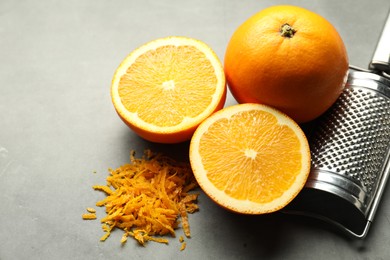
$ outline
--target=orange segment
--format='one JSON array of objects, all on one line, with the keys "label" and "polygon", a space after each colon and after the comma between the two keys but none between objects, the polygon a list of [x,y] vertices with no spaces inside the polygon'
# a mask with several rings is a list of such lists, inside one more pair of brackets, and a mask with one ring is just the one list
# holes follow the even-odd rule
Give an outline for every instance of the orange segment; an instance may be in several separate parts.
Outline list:
[{"label": "orange segment", "polygon": [[204,43],[194,39],[183,37],[167,37],[150,42],[133,51],[121,64],[114,75],[111,89],[111,93],[114,106],[120,117],[136,132],[144,138],[151,141],[167,143],[181,142],[190,139],[197,126],[206,118],[214,112],[222,108],[226,98],[226,87],[225,78],[222,66],[215,53]]},{"label": "orange segment", "polygon": [[192,169],[197,180],[204,192],[220,205],[233,211],[250,214],[259,214],[273,212],[282,208],[290,202],[304,186],[310,170],[310,152],[307,140],[300,127],[291,119],[279,111],[264,105],[256,104],[241,104],[226,108],[216,113],[204,121],[195,132],[190,145],[190,158]]}]

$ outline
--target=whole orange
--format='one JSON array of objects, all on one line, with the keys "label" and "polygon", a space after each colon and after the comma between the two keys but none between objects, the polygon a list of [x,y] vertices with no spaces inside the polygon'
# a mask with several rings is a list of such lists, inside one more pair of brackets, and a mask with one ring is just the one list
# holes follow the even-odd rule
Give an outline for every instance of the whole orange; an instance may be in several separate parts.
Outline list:
[{"label": "whole orange", "polygon": [[298,122],[307,122],[317,117],[326,111],[336,100],[343,90],[348,72],[348,58],[345,46],[342,39],[337,31],[331,23],[319,15],[303,8],[294,6],[271,6],[259,12],[247,20],[234,32],[227,46],[224,63],[224,67],[228,85],[233,96],[240,103],[261,103],[277,108],[291,117]]}]

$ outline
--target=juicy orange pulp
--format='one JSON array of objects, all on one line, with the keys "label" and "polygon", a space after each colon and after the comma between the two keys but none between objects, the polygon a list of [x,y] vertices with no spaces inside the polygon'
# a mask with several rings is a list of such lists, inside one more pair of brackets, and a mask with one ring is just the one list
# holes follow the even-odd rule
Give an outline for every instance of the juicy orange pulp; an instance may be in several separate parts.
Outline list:
[{"label": "juicy orange pulp", "polygon": [[214,52],[204,43],[191,38],[181,37],[167,37],[150,42],[133,51],[121,64],[114,75],[111,90],[111,94],[114,106],[119,115],[126,124],[142,137],[150,141],[165,143],[176,143],[190,139],[197,126],[212,113],[222,108],[226,98],[226,87],[225,78],[222,66]]},{"label": "juicy orange pulp", "polygon": [[202,189],[215,201],[222,206],[236,212],[254,214],[269,213],[280,209],[290,202],[304,186],[310,170],[310,153],[307,140],[301,129],[293,120],[282,113],[267,106],[256,104],[242,104],[226,108],[216,113],[204,121],[195,132],[190,145],[190,161],[195,176]]}]

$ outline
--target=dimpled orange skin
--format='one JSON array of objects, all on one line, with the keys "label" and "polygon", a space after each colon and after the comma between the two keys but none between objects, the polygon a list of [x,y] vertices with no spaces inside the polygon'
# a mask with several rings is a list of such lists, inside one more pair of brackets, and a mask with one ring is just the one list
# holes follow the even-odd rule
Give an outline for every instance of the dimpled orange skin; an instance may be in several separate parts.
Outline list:
[{"label": "dimpled orange skin", "polygon": [[[291,117],[299,123],[310,121],[321,115],[334,103],[341,93],[344,87],[348,72],[348,58],[345,46],[340,36],[334,27],[326,20],[317,14],[302,8],[293,6],[274,6],[265,9],[256,14],[243,23],[234,33],[230,40],[225,54],[224,67],[229,89],[238,103],[261,103],[277,108]],[[280,31],[283,24],[288,24],[295,30],[295,34],[291,37],[282,36]]]}]

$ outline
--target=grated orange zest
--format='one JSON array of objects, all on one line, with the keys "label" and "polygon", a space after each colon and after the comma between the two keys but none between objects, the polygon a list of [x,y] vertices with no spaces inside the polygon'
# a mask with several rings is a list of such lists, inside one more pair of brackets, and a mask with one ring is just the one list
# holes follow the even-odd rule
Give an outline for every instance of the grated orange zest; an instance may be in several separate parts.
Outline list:
[{"label": "grated orange zest", "polygon": [[94,208],[89,207],[88,206],[87,211],[91,213],[96,213],[96,210]]},{"label": "grated orange zest", "polygon": [[186,247],[186,242],[184,242],[181,244],[180,251],[183,251]]},{"label": "grated orange zest", "polygon": [[82,214],[82,218],[85,220],[92,220],[97,218],[96,214],[94,213],[84,213],[86,214]]},{"label": "grated orange zest", "polygon": [[93,189],[104,192],[107,196],[102,200],[95,204],[100,207],[105,206],[106,214],[101,220],[102,224],[102,228],[105,234],[101,239],[102,242],[107,239],[115,228],[123,229],[124,233],[121,239],[121,243],[126,243],[128,236],[132,237],[142,245],[149,241],[153,241],[167,244],[169,241],[161,236],[168,235],[175,237],[175,231],[179,226],[181,220],[184,233],[187,237],[190,237],[190,227],[187,213],[192,213],[198,210],[196,203],[199,194],[187,193],[198,186],[191,169],[189,163],[179,162],[161,154],[154,154],[150,150],[146,150],[143,157],[139,159],[135,158],[135,153],[131,151],[130,162],[114,170],[109,168],[110,175],[106,179],[108,185],[94,185]]}]

